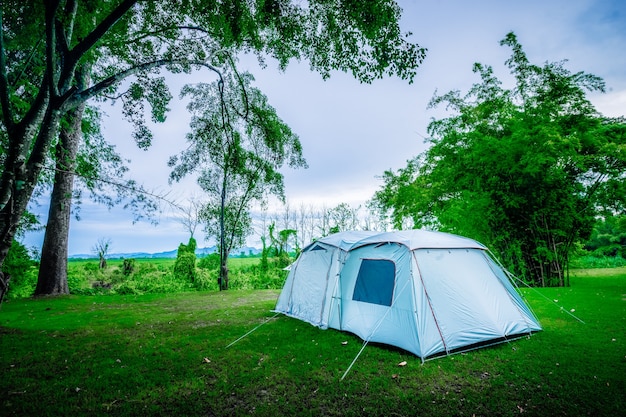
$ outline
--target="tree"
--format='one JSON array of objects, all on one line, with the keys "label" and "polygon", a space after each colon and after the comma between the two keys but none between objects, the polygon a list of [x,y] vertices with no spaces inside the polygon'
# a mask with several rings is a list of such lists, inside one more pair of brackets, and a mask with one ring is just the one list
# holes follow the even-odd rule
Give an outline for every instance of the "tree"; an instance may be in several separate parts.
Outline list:
[{"label": "tree", "polygon": [[626,259],[626,215],[616,216],[606,215],[597,221],[589,240],[584,245],[585,249],[597,255],[604,256],[610,256],[615,257],[620,256]]},{"label": "tree", "polygon": [[[229,58],[241,52],[253,52],[262,60],[264,56],[275,57],[283,70],[292,58],[309,60],[312,69],[327,77],[335,70],[346,71],[367,83],[386,74],[397,75],[410,81],[426,51],[405,40],[399,29],[400,8],[394,3],[386,0],[341,3],[314,1],[306,3],[283,1],[245,2],[240,1],[156,2],[125,0],[110,2],[84,2],[77,0],[33,2],[6,0],[0,6],[0,114],[2,137],[2,173],[0,177],[0,264],[4,261],[20,220],[35,188],[54,140],[57,136],[61,118],[70,110],[91,99],[114,93],[123,80],[130,79],[129,100],[124,113],[135,126],[134,139],[141,148],[150,146],[151,135],[143,119],[143,105],[148,101],[159,112],[167,107],[168,97],[165,80],[157,74],[161,68],[177,73],[205,68],[218,75]],[[93,65],[90,84],[82,90],[75,81],[76,69],[85,61]]]},{"label": "tree", "polygon": [[179,222],[190,235],[193,238],[196,231],[201,222],[201,214],[204,204],[199,197],[191,197],[186,205],[178,207],[180,213],[180,217],[178,219]]},{"label": "tree", "polygon": [[604,83],[600,78],[583,72],[573,74],[564,68],[564,63],[547,63],[542,67],[530,64],[515,35],[510,32],[501,43],[512,48],[512,55],[506,62],[515,80],[514,89],[505,89],[490,67],[475,63],[474,69],[482,82],[475,84],[464,97],[457,91],[434,96],[430,106],[446,105],[456,113],[452,116],[432,121],[429,126],[432,146],[396,174],[387,171],[384,176],[385,186],[374,196],[380,206],[391,211],[396,226],[407,217],[411,217],[417,226],[429,226],[475,238],[495,250],[512,271],[539,285],[566,285],[568,258],[576,243],[582,243],[589,237],[597,214],[603,209],[624,210],[626,167],[626,125],[623,120],[611,120],[601,117],[586,98],[585,91],[604,91]]},{"label": "tree", "polygon": [[233,68],[232,72],[224,75],[221,79],[211,84],[201,84],[184,87],[182,94],[191,98],[188,108],[192,114],[191,127],[192,131],[187,137],[190,145],[180,158],[173,156],[169,163],[173,168],[171,179],[178,180],[190,173],[200,169],[198,183],[207,194],[209,200],[202,213],[208,234],[216,238],[220,255],[221,265],[219,281],[221,290],[228,289],[228,272],[227,261],[230,251],[243,245],[252,228],[249,207],[252,201],[265,202],[265,195],[272,194],[284,200],[283,176],[278,171],[285,163],[294,168],[306,166],[298,137],[283,123],[260,90],[251,87],[252,76],[247,73],[239,74]]},{"label": "tree", "polygon": [[111,244],[111,240],[107,238],[100,238],[93,247],[92,250],[99,258],[99,269],[106,269],[107,265],[106,257],[108,254]]},{"label": "tree", "polygon": [[351,207],[346,203],[341,203],[329,211],[331,221],[333,225],[330,229],[331,233],[336,233],[342,231],[353,230],[357,230],[359,226],[358,211],[360,210],[360,206],[355,209]]},{"label": "tree", "polygon": [[[60,136],[56,148],[56,166],[52,193],[50,199],[49,213],[43,242],[36,295],[52,295],[69,293],[67,282],[67,269],[69,228],[74,181],[77,154],[82,135],[81,125],[86,104],[85,102],[67,112],[60,129]],[[83,65],[77,69],[80,73],[76,78],[79,89],[84,89],[87,83],[87,66]]]}]

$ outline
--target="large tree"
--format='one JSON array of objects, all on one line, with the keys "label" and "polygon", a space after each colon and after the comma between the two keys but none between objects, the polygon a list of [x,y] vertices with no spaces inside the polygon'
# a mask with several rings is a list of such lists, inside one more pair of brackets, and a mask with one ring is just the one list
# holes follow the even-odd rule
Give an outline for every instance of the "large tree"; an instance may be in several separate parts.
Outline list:
[{"label": "large tree", "polygon": [[380,208],[391,210],[396,226],[409,216],[417,226],[428,226],[473,237],[493,248],[514,272],[539,285],[566,285],[569,255],[574,247],[589,237],[597,214],[604,210],[623,212],[626,199],[624,181],[626,177],[626,125],[623,120],[609,120],[600,116],[586,97],[586,91],[604,91],[604,83],[599,77],[582,72],[572,73],[565,68],[563,62],[549,63],[539,66],[531,64],[513,33],[509,33],[500,43],[512,48],[512,55],[506,62],[515,81],[515,87],[507,90],[488,65],[475,64],[474,69],[481,79],[463,96],[457,91],[434,96],[431,106],[445,105],[454,112],[451,116],[432,121],[429,126],[432,146],[397,173],[387,172],[384,176],[385,186],[376,193],[375,200]]},{"label": "large tree", "polygon": [[279,170],[285,163],[293,168],[306,166],[302,153],[302,148],[298,138],[278,116],[261,91],[251,85],[253,78],[250,73],[238,73],[234,68],[213,83],[186,86],[181,95],[191,97],[188,108],[192,115],[191,126],[192,132],[186,136],[190,146],[179,157],[172,157],[169,165],[175,167],[170,178],[177,180],[192,172],[199,173],[198,183],[208,196],[207,203],[201,213],[208,235],[216,239],[220,257],[219,285],[221,290],[227,290],[229,282],[227,260],[231,251],[244,245],[246,237],[251,233],[252,225],[249,208],[252,201],[263,203],[268,195],[274,195],[284,201],[284,190],[283,177]]},{"label": "large tree", "polygon": [[[162,68],[177,73],[206,69],[219,75],[230,58],[243,51],[276,58],[282,70],[291,59],[308,60],[312,69],[327,77],[335,70],[350,72],[361,81],[368,82],[387,74],[411,80],[425,53],[424,49],[407,41],[398,24],[401,10],[394,1],[384,0],[361,1],[293,1],[285,0],[179,1],[163,2],[132,0],[101,2],[70,0],[33,1],[7,0],[0,3],[0,115],[2,135],[2,173],[0,177],[0,265],[6,257],[21,217],[25,211],[54,141],[58,136],[60,121],[68,111],[93,98],[114,93],[123,80],[129,80],[131,96],[124,113],[135,125],[134,139],[140,147],[149,147],[151,135],[143,119],[143,104],[147,101],[157,107],[167,107],[165,79],[157,75]],[[84,89],[76,81],[77,68],[84,63],[92,64],[91,81]]]}]

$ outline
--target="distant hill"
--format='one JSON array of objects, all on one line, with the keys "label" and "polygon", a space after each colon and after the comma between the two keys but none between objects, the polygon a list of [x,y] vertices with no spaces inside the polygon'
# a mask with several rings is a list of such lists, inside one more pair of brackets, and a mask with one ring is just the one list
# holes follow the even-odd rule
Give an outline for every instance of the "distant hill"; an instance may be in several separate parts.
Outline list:
[{"label": "distant hill", "polygon": [[[118,259],[123,258],[127,259],[132,258],[138,259],[139,258],[176,258],[177,250],[171,250],[171,251],[152,253],[141,252],[121,253],[112,253],[107,255],[107,259]],[[260,254],[262,250],[252,247],[246,247],[239,249],[231,251],[231,257],[238,257],[242,255],[248,256],[249,254],[256,255]],[[216,252],[217,250],[216,246],[205,248],[197,248],[195,252],[197,257],[202,257]],[[75,254],[70,256],[70,259],[96,259],[99,257],[94,254]]]}]

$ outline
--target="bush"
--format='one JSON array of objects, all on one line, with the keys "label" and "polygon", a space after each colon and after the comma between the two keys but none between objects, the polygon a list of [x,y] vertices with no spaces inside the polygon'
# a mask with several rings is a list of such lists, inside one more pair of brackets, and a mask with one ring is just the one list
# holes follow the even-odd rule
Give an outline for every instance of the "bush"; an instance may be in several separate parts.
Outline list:
[{"label": "bush", "polygon": [[37,279],[35,265],[28,252],[25,246],[14,239],[2,266],[2,271],[6,274],[10,275],[9,290],[5,297],[10,298],[17,298],[30,297],[34,292]]},{"label": "bush", "polygon": [[229,285],[231,289],[281,289],[288,274],[284,267],[290,263],[289,258],[280,257],[268,260],[267,270],[265,271],[261,262],[236,268],[232,268],[230,272],[230,280]]},{"label": "bush", "polygon": [[188,282],[184,282],[178,279],[170,273],[163,271],[155,271],[150,273],[140,275],[140,278],[134,279],[128,279],[118,284],[113,286],[114,292],[118,294],[133,294],[137,295],[149,293],[175,293],[189,291],[194,289],[193,285]]},{"label": "bush", "polygon": [[174,276],[185,281],[194,282],[196,278],[196,268],[195,264],[196,260],[195,254],[189,253],[181,253],[177,258],[173,270]]},{"label": "bush", "polygon": [[[190,273],[181,273],[180,268],[181,263],[180,258],[184,259],[184,255],[178,259],[179,268],[175,268],[176,260],[169,259],[149,260],[134,260],[132,273],[126,273],[129,264],[128,260],[111,261],[109,269],[99,270],[97,262],[89,261],[70,261],[68,268],[68,282],[72,294],[91,295],[112,293],[122,294],[171,293],[191,291],[219,291],[217,280],[219,272],[219,255],[212,254],[198,259],[197,266],[193,271],[194,281],[189,280]],[[263,269],[259,258],[233,258],[229,259],[230,279],[230,288],[234,290],[245,289],[281,289],[288,273],[283,269],[284,265],[289,264],[293,259],[283,257],[282,259],[269,257],[267,269]],[[36,278],[36,269],[32,288],[33,290]],[[189,269],[192,264],[190,258]]]},{"label": "bush", "polygon": [[191,237],[187,245],[181,243],[178,249],[177,256],[174,267],[174,275],[177,277],[190,282],[194,282],[196,278],[196,257],[195,253],[196,243],[195,239]]},{"label": "bush", "polygon": [[582,255],[572,260],[569,266],[574,269],[583,269],[606,268],[613,268],[626,266],[626,259],[620,256],[605,256],[594,254],[589,254],[585,255]]},{"label": "bush", "polygon": [[208,270],[208,269],[203,268],[198,271],[197,270],[196,279],[194,282],[194,288],[200,291],[218,291],[219,289],[218,282],[217,282],[219,271],[215,269]]},{"label": "bush", "polygon": [[128,276],[135,271],[135,259],[130,258],[132,259],[123,259],[122,270],[122,272],[124,276]]},{"label": "bush", "polygon": [[220,257],[218,253],[213,253],[200,258],[198,264],[198,268],[210,270],[219,270],[220,264]]}]

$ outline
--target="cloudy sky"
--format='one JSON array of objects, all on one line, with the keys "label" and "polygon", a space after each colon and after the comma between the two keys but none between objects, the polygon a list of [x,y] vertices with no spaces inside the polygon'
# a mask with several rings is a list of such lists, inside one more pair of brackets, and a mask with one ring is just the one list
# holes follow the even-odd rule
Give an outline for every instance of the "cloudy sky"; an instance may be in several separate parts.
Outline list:
[{"label": "cloudy sky", "polygon": [[[241,58],[240,68],[252,72],[256,79],[256,86],[264,92],[281,117],[300,138],[309,167],[305,170],[284,170],[287,198],[292,208],[307,205],[331,207],[344,202],[354,207],[366,202],[381,185],[378,178],[385,170],[402,168],[407,160],[427,149],[424,140],[429,120],[445,115],[442,109],[428,110],[427,105],[436,90],[441,93],[457,89],[464,93],[478,78],[470,71],[474,62],[491,65],[500,79],[507,80],[508,73],[504,65],[510,51],[498,43],[509,31],[515,32],[531,62],[540,65],[548,61],[568,60],[566,66],[571,72],[584,71],[603,77],[607,85],[607,93],[589,96],[597,109],[607,116],[626,115],[626,27],[626,3],[622,0],[441,0],[437,1],[401,0],[400,4],[404,11],[401,24],[404,30],[413,33],[411,40],[429,49],[427,56],[412,85],[398,79],[379,80],[369,85],[359,83],[347,75],[338,73],[325,82],[318,74],[310,72],[306,63],[294,63],[283,73],[278,72],[272,61],[265,69],[258,68],[254,59]],[[183,104],[175,100],[166,122],[156,127],[153,147],[147,152],[137,150],[130,136],[132,127],[120,119],[119,106],[105,106],[104,135],[121,154],[131,159],[131,175],[149,189],[184,204],[189,195],[198,194],[193,178],[169,187],[167,158],[184,148],[184,137],[188,129],[188,118]],[[112,243],[112,252],[155,252],[175,249],[180,242],[186,242],[188,235],[180,224],[172,219],[175,213],[166,207],[158,217],[158,226],[145,222],[133,224],[131,214],[120,209],[110,210],[84,202],[80,221],[73,220],[70,233],[69,254],[88,253],[99,238],[109,238]],[[191,77],[171,77],[172,94],[177,98],[180,87],[187,82],[210,81],[208,74],[196,74]],[[25,242],[29,246],[41,246],[43,234],[29,234]],[[213,242],[205,242],[199,236],[199,246],[210,246]]]}]

